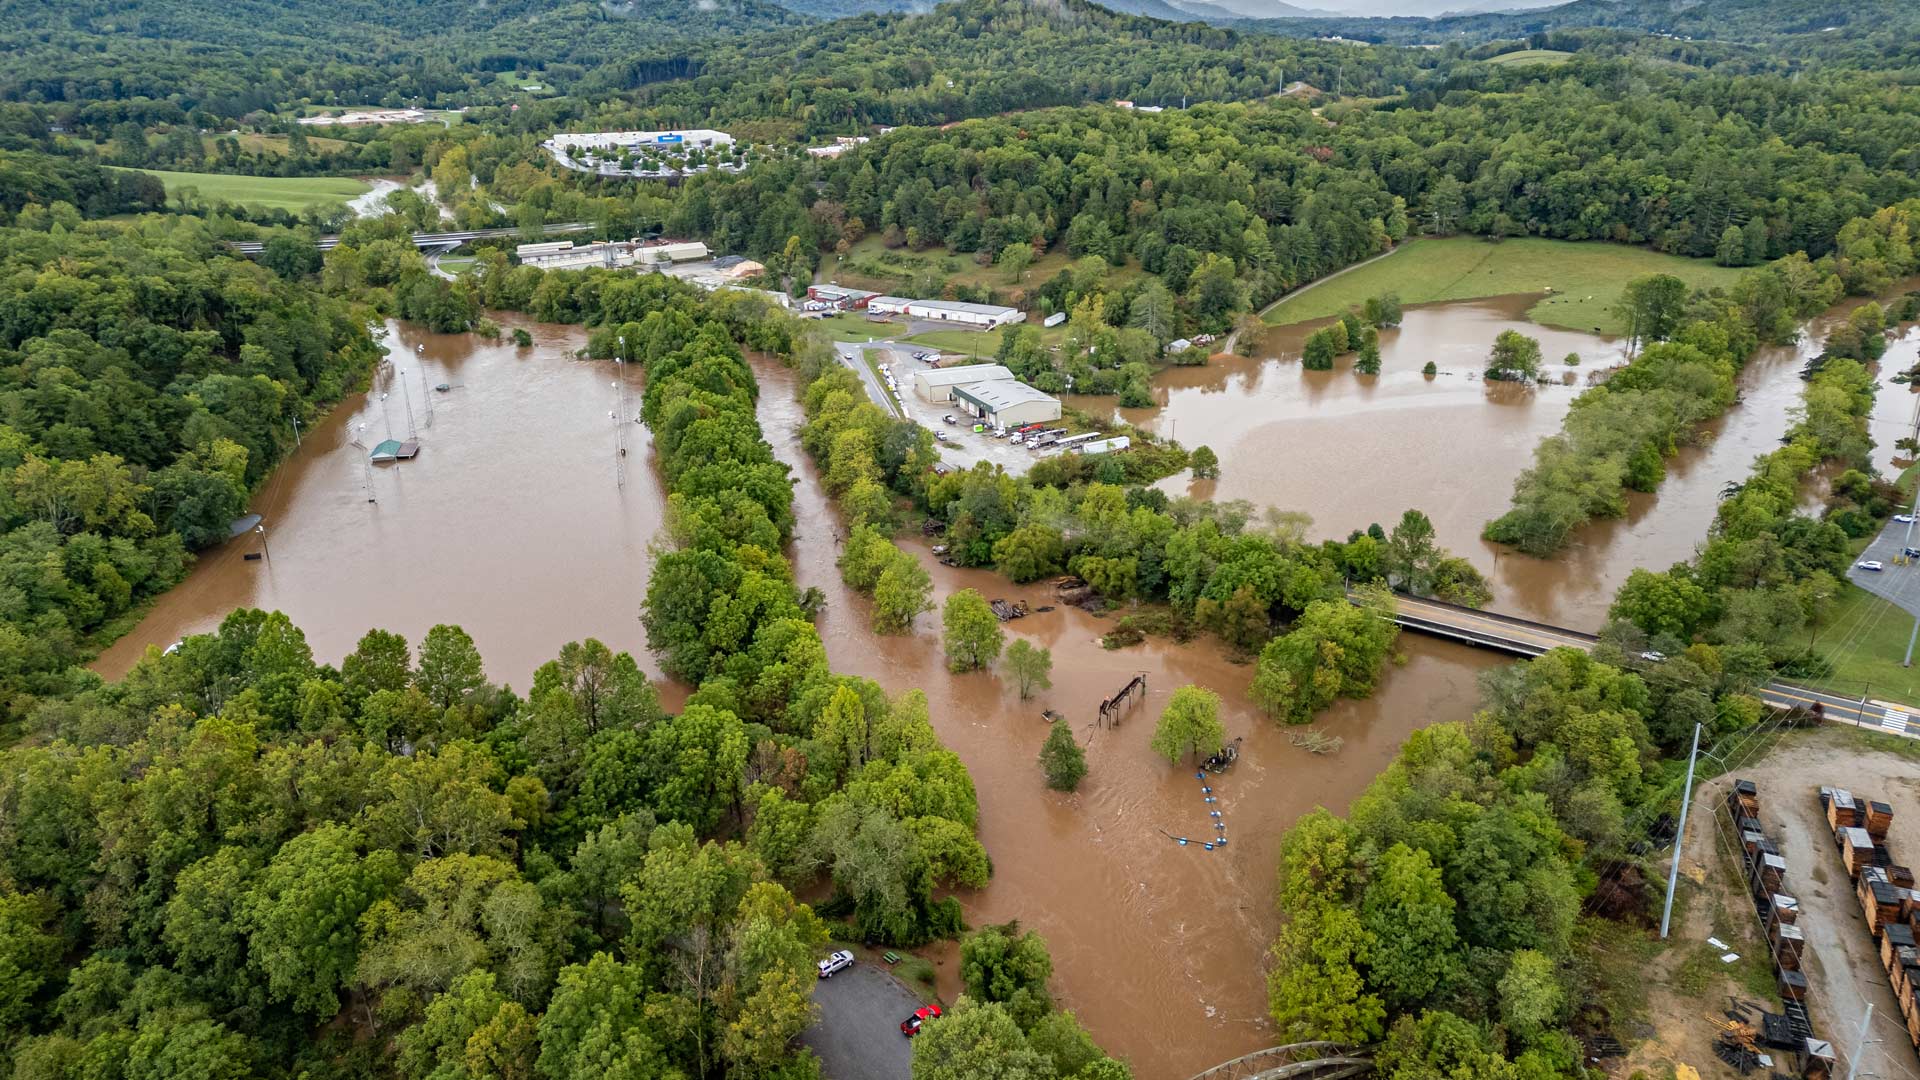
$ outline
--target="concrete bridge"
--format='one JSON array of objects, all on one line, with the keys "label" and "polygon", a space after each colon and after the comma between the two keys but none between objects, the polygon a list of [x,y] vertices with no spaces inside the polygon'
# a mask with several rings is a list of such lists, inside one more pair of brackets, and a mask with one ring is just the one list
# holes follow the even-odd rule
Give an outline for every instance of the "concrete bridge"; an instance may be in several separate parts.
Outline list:
[{"label": "concrete bridge", "polygon": [[[1595,635],[1512,616],[1477,610],[1432,599],[1396,593],[1394,621],[1404,629],[1526,658],[1537,657],[1553,649],[1565,647],[1589,651],[1599,642]],[[1756,692],[1768,707],[1809,713],[1822,720],[1853,724],[1907,737],[1920,737],[1920,723],[1909,733],[1909,721],[1920,717],[1920,707],[1862,696],[1855,698],[1776,680]],[[1665,658],[1643,653],[1636,662],[1651,665]],[[1361,603],[1359,594],[1349,593],[1350,602]]]},{"label": "concrete bridge", "polygon": [[[439,249],[449,250],[476,239],[524,236],[529,230],[516,227],[509,227],[437,233],[416,233],[411,237],[415,246],[422,250]],[[544,225],[530,231],[545,235],[586,232],[596,228],[592,223],[572,222]],[[228,245],[239,254],[257,257],[264,249],[264,241],[231,241]],[[315,244],[320,251],[332,250],[340,242],[337,234],[319,237]]]},{"label": "concrete bridge", "polygon": [[1367,1051],[1329,1042],[1305,1042],[1278,1046],[1255,1052],[1215,1066],[1194,1076],[1191,1080],[1343,1080],[1372,1072],[1374,1065]]}]

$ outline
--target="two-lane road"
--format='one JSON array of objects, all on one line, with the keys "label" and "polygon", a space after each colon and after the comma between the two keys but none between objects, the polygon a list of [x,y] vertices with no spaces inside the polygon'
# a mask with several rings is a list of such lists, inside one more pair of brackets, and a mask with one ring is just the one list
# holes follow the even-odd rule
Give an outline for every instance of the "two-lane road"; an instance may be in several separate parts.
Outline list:
[{"label": "two-lane road", "polygon": [[[1523,657],[1534,657],[1561,646],[1589,651],[1599,641],[1593,635],[1495,613],[1466,608],[1425,598],[1397,594],[1395,620],[1402,628]],[[1909,731],[1910,721],[1920,717],[1920,708],[1872,698],[1851,698],[1778,680],[1762,688],[1759,695],[1769,708],[1817,711],[1827,722],[1845,723],[1912,738],[1920,738],[1920,730]],[[1906,607],[1896,596],[1906,596],[1920,610],[1920,566],[1894,566],[1889,555],[1885,572],[1854,570],[1852,575],[1883,587],[1872,591]],[[1901,532],[1891,529],[1893,551],[1901,547]],[[1641,659],[1648,664],[1660,662],[1650,656]]]}]

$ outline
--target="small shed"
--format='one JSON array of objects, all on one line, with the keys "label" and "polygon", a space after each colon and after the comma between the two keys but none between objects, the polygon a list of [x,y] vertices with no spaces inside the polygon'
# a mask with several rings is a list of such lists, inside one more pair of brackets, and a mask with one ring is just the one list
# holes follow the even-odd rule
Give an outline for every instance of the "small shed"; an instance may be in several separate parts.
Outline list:
[{"label": "small shed", "polygon": [[416,440],[403,441],[388,439],[376,445],[371,452],[371,460],[375,463],[387,463],[402,460],[409,460],[417,456],[420,446]]}]

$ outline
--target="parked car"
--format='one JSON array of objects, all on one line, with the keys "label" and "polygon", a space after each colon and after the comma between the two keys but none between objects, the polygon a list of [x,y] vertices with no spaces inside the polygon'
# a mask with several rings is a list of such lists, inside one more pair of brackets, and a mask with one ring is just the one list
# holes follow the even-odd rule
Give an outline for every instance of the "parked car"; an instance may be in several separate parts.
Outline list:
[{"label": "parked car", "polygon": [[1915,519],[1914,515],[1906,513],[1899,513],[1892,516],[1892,521],[1899,523],[1912,523]]},{"label": "parked car", "polygon": [[1640,653],[1639,655],[1642,660],[1653,663],[1657,663],[1664,662],[1667,658],[1665,654],[1654,650],[1648,650]]},{"label": "parked car", "polygon": [[941,419],[944,424],[953,425],[957,424],[958,422],[957,418],[952,414],[944,414]]},{"label": "parked car", "polygon": [[949,438],[945,432],[936,429],[932,431],[932,435],[937,442],[946,442]]},{"label": "parked car", "polygon": [[1910,558],[1920,558],[1920,548],[1908,547],[1903,547],[1902,552],[1903,556]]},{"label": "parked car", "polygon": [[901,1033],[910,1038],[916,1035],[924,1024],[928,1021],[942,1016],[942,1011],[938,1005],[928,1005],[922,1007],[900,1024]]},{"label": "parked car", "polygon": [[1862,560],[1856,563],[1856,568],[1867,571],[1879,572],[1884,570],[1884,564],[1878,560]]},{"label": "parked car", "polygon": [[850,951],[840,950],[832,953],[825,959],[818,962],[818,978],[826,979],[831,977],[835,974],[852,966],[855,960],[854,956]]}]

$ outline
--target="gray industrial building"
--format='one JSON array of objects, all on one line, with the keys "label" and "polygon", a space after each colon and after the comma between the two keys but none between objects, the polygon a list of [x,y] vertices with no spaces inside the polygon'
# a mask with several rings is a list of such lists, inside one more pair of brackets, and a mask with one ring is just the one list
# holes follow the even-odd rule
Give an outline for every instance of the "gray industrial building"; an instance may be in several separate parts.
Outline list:
[{"label": "gray industrial building", "polygon": [[1009,378],[961,385],[953,388],[953,399],[962,410],[1000,429],[1018,427],[1060,419],[1062,408],[1058,399],[1017,380]]},{"label": "gray industrial building", "polygon": [[955,387],[988,381],[1013,379],[1015,375],[1007,368],[996,363],[931,369],[915,372],[913,377],[916,392],[924,400],[935,403],[953,400]]}]

